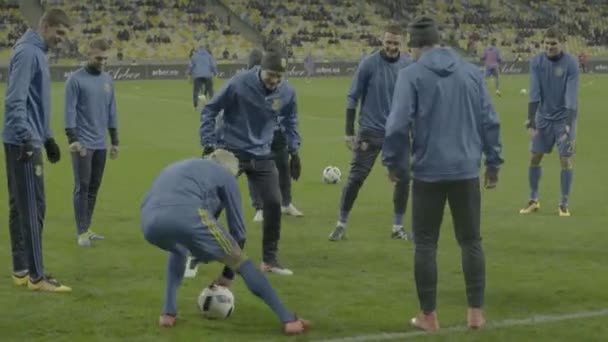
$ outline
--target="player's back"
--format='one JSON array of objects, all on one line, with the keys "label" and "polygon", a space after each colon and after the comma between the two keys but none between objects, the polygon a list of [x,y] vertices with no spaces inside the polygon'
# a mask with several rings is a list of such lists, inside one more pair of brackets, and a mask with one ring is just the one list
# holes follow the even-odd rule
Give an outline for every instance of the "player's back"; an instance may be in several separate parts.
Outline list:
[{"label": "player's back", "polygon": [[531,89],[530,96],[531,103],[536,101],[535,97],[540,95],[540,105],[538,111],[539,116],[543,119],[552,120],[558,120],[563,118],[566,110],[567,94],[568,90],[573,92],[575,97],[577,89],[569,90],[568,85],[574,75],[578,73],[578,68],[575,58],[569,54],[565,53],[560,57],[555,59],[551,59],[543,52],[534,57],[530,62],[533,75],[531,76],[537,78],[539,89]]},{"label": "player's back", "polygon": [[223,187],[230,178],[234,178],[220,165],[208,159],[193,158],[174,163],[162,170],[159,176],[155,179],[142,204],[142,210],[152,209],[160,207],[173,206],[190,206],[198,208],[203,208],[213,212],[217,211],[220,207],[221,203],[218,193],[218,188]]}]

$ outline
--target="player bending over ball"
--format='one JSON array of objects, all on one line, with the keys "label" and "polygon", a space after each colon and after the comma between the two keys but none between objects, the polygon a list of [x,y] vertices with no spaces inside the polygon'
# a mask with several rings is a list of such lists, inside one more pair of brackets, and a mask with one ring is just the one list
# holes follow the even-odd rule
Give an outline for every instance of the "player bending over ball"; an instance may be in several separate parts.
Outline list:
[{"label": "player bending over ball", "polygon": [[[205,158],[199,158],[180,161],[166,167],[154,181],[143,202],[141,209],[141,226],[145,239],[150,243],[168,252],[167,272],[165,298],[159,325],[165,327],[172,327],[176,324],[177,310],[177,291],[183,279],[185,264],[188,251],[198,260],[205,263],[218,261],[226,265],[216,284],[229,287],[234,277],[233,269],[240,273],[250,291],[264,301],[279,316],[285,334],[303,334],[310,326],[309,322],[297,317],[285,307],[267,279],[242,252],[246,237],[240,193],[236,178],[239,162],[233,154],[225,150],[218,149]],[[217,220],[222,210],[226,211],[228,231]]]}]

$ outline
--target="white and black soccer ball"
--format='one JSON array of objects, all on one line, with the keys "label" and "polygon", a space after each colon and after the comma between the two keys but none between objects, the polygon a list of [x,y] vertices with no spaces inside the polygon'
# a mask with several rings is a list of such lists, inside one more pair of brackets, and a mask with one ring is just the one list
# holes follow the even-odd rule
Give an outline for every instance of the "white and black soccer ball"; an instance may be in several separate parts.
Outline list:
[{"label": "white and black soccer ball", "polygon": [[338,167],[334,166],[327,166],[323,171],[322,178],[325,184],[335,184],[341,181],[341,172]]},{"label": "white and black soccer ball", "polygon": [[227,319],[232,313],[235,307],[233,294],[229,289],[223,286],[215,285],[210,287],[206,287],[200,294],[198,298],[198,307],[204,318],[215,320],[220,320]]}]

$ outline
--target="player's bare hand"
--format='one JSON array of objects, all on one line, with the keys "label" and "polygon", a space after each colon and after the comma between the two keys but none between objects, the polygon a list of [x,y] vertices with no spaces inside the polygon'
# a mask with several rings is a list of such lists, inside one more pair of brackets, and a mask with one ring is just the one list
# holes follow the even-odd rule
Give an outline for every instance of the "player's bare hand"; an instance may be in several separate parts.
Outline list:
[{"label": "player's bare hand", "polygon": [[498,172],[499,172],[498,168],[492,167],[487,167],[485,172],[484,179],[484,187],[487,189],[494,189],[496,186],[498,182]]},{"label": "player's bare hand", "polygon": [[113,161],[114,160],[118,158],[119,150],[119,146],[113,145],[110,150],[110,157]]},{"label": "player's bare hand", "polygon": [[530,139],[532,140],[536,135],[537,134],[537,130],[533,128],[528,128],[528,134]]},{"label": "player's bare hand", "polygon": [[346,144],[348,148],[352,151],[354,151],[358,148],[359,144],[358,139],[356,136],[346,136],[345,139]]},{"label": "player's bare hand", "polygon": [[218,286],[222,286],[228,288],[230,288],[232,285],[233,280],[227,278],[223,276],[219,276],[217,279],[212,282],[209,287]]},{"label": "player's bare hand", "polygon": [[176,322],[176,317],[168,314],[164,314],[160,316],[159,321],[159,326],[162,327],[170,328],[175,326]]},{"label": "player's bare hand", "polygon": [[392,183],[396,183],[400,181],[401,179],[400,173],[396,170],[390,170],[389,168],[388,173],[388,177],[390,182]]}]

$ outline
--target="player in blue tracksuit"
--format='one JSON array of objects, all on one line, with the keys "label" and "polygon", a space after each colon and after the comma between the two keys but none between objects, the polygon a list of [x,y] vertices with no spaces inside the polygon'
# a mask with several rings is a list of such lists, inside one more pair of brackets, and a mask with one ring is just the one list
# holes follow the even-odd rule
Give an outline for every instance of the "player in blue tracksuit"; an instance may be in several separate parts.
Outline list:
[{"label": "player in blue tracksuit", "polygon": [[42,147],[46,150],[48,160],[52,163],[60,161],[60,149],[54,140],[50,125],[51,108],[50,99],[50,74],[46,54],[49,48],[54,47],[64,39],[70,26],[70,20],[62,10],[52,9],[43,14],[36,29],[28,29],[15,45],[8,69],[4,119],[3,137],[8,183],[9,205],[9,223],[13,264],[13,280],[16,285],[25,286],[33,290],[55,292],[70,292],[70,288],[45,275],[42,254],[42,233],[46,207],[44,189]]},{"label": "player in blue tracksuit", "polygon": [[95,206],[98,191],[101,184],[107,155],[106,138],[106,132],[109,132],[111,143],[110,158],[115,159],[118,155],[117,110],[112,77],[103,70],[108,58],[110,46],[106,39],[93,40],[89,45],[88,60],[87,65],[71,74],[65,85],[64,118],[64,125],[72,158],[75,185],[73,195],[74,212],[76,221],[78,244],[82,246],[89,246],[92,241],[105,239],[104,237],[89,230]]},{"label": "player in blue tracksuit", "polygon": [[[282,121],[285,116],[291,120],[297,120],[297,104],[295,100],[293,104],[289,103],[280,111],[271,146],[271,149],[278,172],[280,192],[281,194],[281,212],[288,215],[300,217],[304,214],[296,208],[292,202],[291,182],[292,178],[297,181],[299,178],[298,169],[290,170],[290,166],[295,166],[295,163],[290,163],[290,157],[298,157],[298,154],[291,154],[286,140]],[[254,218],[254,222],[263,222],[263,208],[261,196],[255,190],[253,182],[248,181],[249,191],[253,207],[256,211]],[[250,54],[248,62],[248,69],[251,69],[261,64],[263,55],[262,51],[258,49],[254,49]],[[295,95],[295,89],[286,81],[282,81],[278,91],[291,92]],[[296,111],[296,113],[282,113],[286,110]],[[287,124],[289,125],[297,125],[297,122]]]},{"label": "player in blue tracksuit", "polygon": [[[145,196],[141,208],[141,226],[145,239],[150,243],[168,252],[167,272],[165,298],[159,324],[164,327],[175,326],[177,313],[177,291],[183,279],[188,251],[199,261],[206,263],[218,261],[226,265],[222,274],[212,285],[230,286],[234,277],[234,269],[240,274],[251,292],[262,299],[278,316],[283,326],[283,331],[288,334],[296,334],[304,332],[310,326],[307,321],[299,319],[285,307],[267,279],[242,252],[246,238],[239,187],[235,177],[238,172],[238,161],[232,153],[219,149],[203,159],[198,158],[185,160],[172,164],[162,170]],[[225,211],[228,227],[227,231],[217,220],[222,211]]]},{"label": "player in blue tracksuit", "polygon": [[412,224],[415,248],[414,266],[417,291],[422,313],[413,319],[411,323],[418,328],[433,331],[439,328],[436,312],[437,269],[436,260],[438,238],[446,200],[449,204],[457,240],[460,246],[468,303],[468,327],[479,328],[484,324],[482,310],[485,287],[485,264],[480,232],[480,196],[479,173],[482,154],[486,157],[486,187],[494,188],[498,179],[498,168],[503,162],[501,155],[500,124],[487,90],[483,76],[478,67],[464,61],[451,49],[439,47],[439,32],[433,19],[422,17],[414,21],[410,27],[410,45],[417,62],[400,71],[395,87],[391,111],[386,124],[386,135],[383,150],[383,163],[388,168],[391,181],[398,181],[404,172],[411,169],[413,181],[412,190]]},{"label": "player in blue tracksuit", "polygon": [[198,106],[199,96],[201,92],[209,99],[214,96],[213,85],[213,77],[218,73],[217,64],[214,58],[206,48],[200,47],[192,56],[188,71],[193,83],[193,105],[196,110]]},{"label": "player in blue tracksuit", "polygon": [[[399,71],[411,63],[411,59],[400,52],[402,36],[400,26],[390,26],[385,31],[383,41],[383,49],[363,59],[360,63],[353,78],[347,99],[346,122],[346,139],[348,147],[354,152],[348,179],[344,187],[340,203],[339,216],[336,226],[329,236],[329,241],[338,241],[345,238],[348,217],[356,199],[359,191],[372,169],[381,150],[384,137],[386,119],[389,113],[396,78]],[[405,175],[395,186],[393,194],[394,219],[391,238],[408,240],[402,221],[406,210],[409,193],[409,179]],[[355,135],[354,124],[357,106],[360,102],[359,133]]]},{"label": "player in blue tracksuit", "polygon": [[[281,223],[281,213],[280,194],[277,171],[271,152],[271,145],[281,109],[291,104],[295,106],[295,92],[280,91],[280,85],[287,61],[282,54],[273,50],[265,53],[262,59],[261,67],[240,73],[228,81],[216,96],[207,103],[201,112],[200,138],[204,156],[213,151],[218,145],[234,153],[240,161],[240,169],[254,185],[255,191],[262,196],[264,222],[262,270],[284,275],[290,275],[294,273],[280,264],[277,257]],[[299,174],[301,167],[299,158],[297,154],[300,142],[296,124],[297,120],[286,117],[284,121],[285,134],[291,154],[292,170]],[[216,116],[223,110],[223,122],[220,132],[216,132]],[[288,115],[295,115],[295,110],[287,110]],[[217,138],[221,135],[221,141]]]},{"label": "player in blue tracksuit", "polygon": [[531,139],[531,156],[529,170],[529,179],[530,193],[529,200],[526,206],[520,210],[520,214],[528,214],[538,211],[540,207],[538,192],[541,175],[541,162],[544,154],[550,153],[556,144],[560,156],[561,172],[560,176],[561,198],[558,208],[558,215],[564,217],[570,216],[569,205],[569,198],[573,176],[573,163],[572,158],[575,153],[576,123],[578,107],[579,75],[576,59],[572,56],[562,51],[563,35],[557,28],[549,28],[544,35],[544,43],[545,51],[539,54],[530,60],[530,85],[527,128]]}]

